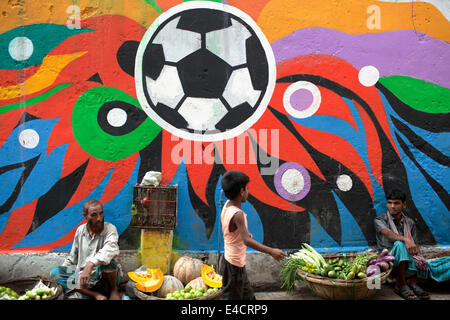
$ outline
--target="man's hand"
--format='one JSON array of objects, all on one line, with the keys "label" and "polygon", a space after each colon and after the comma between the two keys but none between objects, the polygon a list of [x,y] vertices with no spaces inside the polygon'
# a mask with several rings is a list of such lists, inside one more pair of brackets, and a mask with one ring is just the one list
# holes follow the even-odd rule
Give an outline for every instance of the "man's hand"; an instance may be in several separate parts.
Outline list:
[{"label": "man's hand", "polygon": [[272,248],[271,252],[270,250],[270,254],[275,260],[279,261],[283,259],[286,255],[282,250],[274,248]]},{"label": "man's hand", "polygon": [[408,252],[409,253],[412,255],[417,255],[419,253],[418,246],[412,241],[408,238],[405,238],[404,242]]},{"label": "man's hand", "polygon": [[80,274],[79,279],[79,286],[81,289],[88,288],[91,275],[94,265],[92,262],[88,262],[83,270]]}]

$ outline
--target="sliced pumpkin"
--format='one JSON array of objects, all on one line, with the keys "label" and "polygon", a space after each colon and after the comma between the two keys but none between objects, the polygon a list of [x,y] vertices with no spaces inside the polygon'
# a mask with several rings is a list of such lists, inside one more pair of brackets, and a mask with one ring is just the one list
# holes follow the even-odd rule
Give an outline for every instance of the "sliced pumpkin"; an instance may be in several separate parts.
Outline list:
[{"label": "sliced pumpkin", "polygon": [[203,280],[209,287],[218,288],[222,287],[222,276],[216,273],[213,266],[211,266],[204,264],[201,270],[201,275]]},{"label": "sliced pumpkin", "polygon": [[128,272],[128,275],[131,280],[135,282],[143,282],[148,280],[151,279],[151,275],[147,272],[144,273]]},{"label": "sliced pumpkin", "polygon": [[162,286],[164,278],[162,271],[158,268],[159,269],[148,269],[147,272],[147,276],[149,276],[149,278],[143,281],[136,282],[136,288],[141,291],[144,292],[152,292],[156,291]]}]

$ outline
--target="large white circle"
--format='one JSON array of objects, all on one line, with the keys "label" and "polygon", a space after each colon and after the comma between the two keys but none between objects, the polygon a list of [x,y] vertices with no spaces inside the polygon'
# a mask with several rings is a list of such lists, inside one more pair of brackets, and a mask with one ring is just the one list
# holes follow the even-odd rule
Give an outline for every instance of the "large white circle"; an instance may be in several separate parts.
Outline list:
[{"label": "large white circle", "polygon": [[113,108],[108,112],[107,116],[107,120],[110,125],[114,127],[121,127],[126,123],[127,119],[127,112],[120,108]]},{"label": "large white circle", "polygon": [[287,169],[283,174],[281,180],[281,184],[285,190],[291,194],[295,195],[299,193],[303,190],[304,186],[304,179],[302,173],[295,169]]},{"label": "large white circle", "polygon": [[345,174],[342,175],[341,175],[337,178],[336,182],[338,189],[345,192],[351,190],[353,183],[351,177]]},{"label": "large white circle", "polygon": [[33,53],[34,48],[32,42],[29,38],[20,36],[22,37],[17,37],[10,41],[8,49],[10,55],[14,60],[19,61],[23,61],[29,59]]},{"label": "large white circle", "polygon": [[36,147],[39,143],[39,135],[35,130],[31,129],[26,129],[22,131],[21,131],[19,135],[19,143],[24,147],[28,149],[32,149]]},{"label": "large white circle", "polygon": [[[320,91],[317,86],[310,82],[304,81],[298,81],[291,84],[286,90],[283,96],[283,103],[284,107],[289,114],[297,118],[306,118],[311,116],[316,113],[320,106],[321,100],[321,95]],[[291,103],[291,97],[296,91],[302,89],[306,89],[312,94],[313,100],[310,106],[305,108],[301,110],[296,109]]]},{"label": "large white circle", "polygon": [[363,85],[367,87],[373,86],[374,85],[378,82],[380,75],[379,70],[375,67],[370,65],[364,67],[360,69],[358,76],[359,82]]},{"label": "large white circle", "polygon": [[[221,3],[202,1],[192,1],[190,2],[185,2],[171,8],[158,16],[148,29],[141,41],[136,54],[135,71],[135,80],[137,96],[140,103],[143,109],[156,123],[176,136],[189,140],[204,141],[218,141],[233,138],[248,130],[262,115],[265,111],[274,91],[276,79],[276,64],[274,55],[270,44],[267,39],[254,20],[248,15],[242,11],[232,6]],[[176,14],[189,9],[212,9],[227,12],[243,20],[254,31],[262,46],[266,56],[268,68],[268,81],[265,93],[262,98],[256,110],[247,119],[237,126],[229,130],[213,132],[206,134],[191,132],[178,128],[161,118],[148,103],[143,88],[145,81],[143,80],[142,61],[146,48],[159,26]]]}]

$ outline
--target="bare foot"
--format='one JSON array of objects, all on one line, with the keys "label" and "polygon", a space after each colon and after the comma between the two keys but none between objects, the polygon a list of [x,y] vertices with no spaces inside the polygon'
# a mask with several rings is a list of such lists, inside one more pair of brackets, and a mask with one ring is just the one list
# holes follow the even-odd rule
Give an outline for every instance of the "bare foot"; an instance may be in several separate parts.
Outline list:
[{"label": "bare foot", "polygon": [[98,294],[94,294],[94,298],[97,300],[108,300],[107,297],[99,293]]},{"label": "bare foot", "polygon": [[110,295],[109,300],[121,300],[119,292],[117,288],[113,288],[115,289],[112,289]]}]

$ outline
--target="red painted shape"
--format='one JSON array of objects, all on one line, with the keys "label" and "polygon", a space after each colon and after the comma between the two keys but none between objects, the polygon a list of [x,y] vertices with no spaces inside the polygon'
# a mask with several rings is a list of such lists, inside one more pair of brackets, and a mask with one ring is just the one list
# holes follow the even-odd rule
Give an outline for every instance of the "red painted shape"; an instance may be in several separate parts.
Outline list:
[{"label": "red painted shape", "polygon": [[0,87],[4,87],[17,85],[22,83],[37,72],[40,69],[41,65],[34,65],[36,66],[31,66],[27,68],[15,70],[2,69],[1,72],[2,76],[0,79]]},{"label": "red painted shape", "polygon": [[[187,174],[191,183],[193,190],[202,201],[208,206],[208,202],[206,196],[206,190],[211,173],[214,166],[214,161],[205,160],[204,155],[204,150],[213,150],[214,145],[213,141],[209,143],[195,142],[190,143],[192,152],[191,155],[190,163],[186,163],[186,168]],[[211,152],[213,160],[214,153]]]},{"label": "red painted shape", "polygon": [[156,1],[163,12],[164,12],[175,6],[184,2],[183,0],[165,0],[159,1],[161,0],[158,0]]},{"label": "red painted shape", "polygon": [[66,206],[66,208],[70,207],[78,203],[87,197],[100,183],[106,176],[113,166],[113,163],[109,161],[99,160],[95,158],[91,157],[85,171],[82,179],[80,183],[72,197]]},{"label": "red painted shape", "polygon": [[301,74],[317,75],[335,82],[350,90],[355,93],[365,101],[371,109],[380,125],[398,154],[399,154],[393,139],[388,122],[386,114],[379,92],[374,86],[370,87],[365,87],[359,82],[358,75],[359,71],[346,61],[335,56],[322,55],[310,55],[298,57],[283,61],[277,64],[277,78],[285,77],[290,75]]},{"label": "red painted shape", "polygon": [[23,110],[14,110],[7,113],[0,115],[0,149],[6,140],[11,134],[11,133],[19,122],[20,119],[22,115]]},{"label": "red painted shape", "polygon": [[266,5],[270,0],[257,0],[259,1],[251,0],[230,0],[226,1],[227,4],[235,7],[238,8],[248,14],[253,20],[257,21],[262,11]]},{"label": "red painted shape", "polygon": [[39,246],[33,247],[28,247],[16,249],[2,250],[0,250],[0,254],[14,253],[25,252],[42,253],[46,253],[52,250],[57,248],[62,247],[73,242],[75,234],[76,231],[79,226],[86,223],[85,219],[82,222],[75,227],[69,232],[64,236],[55,241],[54,242]]},{"label": "red painted shape", "polygon": [[[222,149],[218,148],[220,156],[226,170],[237,170],[245,173],[250,177],[249,188],[249,193],[260,201],[274,207],[287,211],[292,211],[303,212],[305,209],[290,202],[282,198],[278,195],[268,188],[262,177],[258,167],[251,157],[244,163],[237,163],[237,156],[238,145],[234,139],[238,139],[239,137],[235,138],[226,140]],[[254,148],[250,145],[248,154],[255,154]],[[239,136],[244,139],[247,134],[247,132],[245,132]],[[231,146],[228,150],[226,146],[227,142]],[[236,161],[229,161],[234,158]]]},{"label": "red painted shape", "polygon": [[183,152],[184,140],[171,134],[171,133],[163,129],[162,130],[162,145],[163,147],[161,151],[161,166],[162,178],[160,182],[161,185],[166,185],[170,183],[174,177],[182,160]]},{"label": "red painted shape", "polygon": [[128,181],[136,165],[136,163],[139,157],[139,153],[136,153],[124,159],[113,162],[113,171],[111,177],[107,186],[106,187],[100,200],[101,203],[106,203],[110,201],[122,190],[124,186]]},{"label": "red painted shape", "polygon": [[[267,148],[265,151],[278,158],[285,161],[298,163],[315,174],[324,181],[326,180],[322,173],[310,155],[290,131],[283,127],[283,126],[279,121],[270,111],[266,111],[262,117],[253,125],[252,129],[254,129],[257,136],[254,140],[261,142],[264,135],[262,135],[262,130],[266,130],[268,139],[266,144]],[[274,154],[273,147],[277,142],[271,140],[271,130],[278,130],[278,135],[279,139],[278,144],[278,156]],[[250,133],[253,130],[249,130]]]},{"label": "red painted shape", "polygon": [[23,238],[27,233],[32,223],[38,199],[37,199],[32,202],[21,207],[11,212],[8,220],[5,226],[0,234],[0,250],[9,249]]}]

